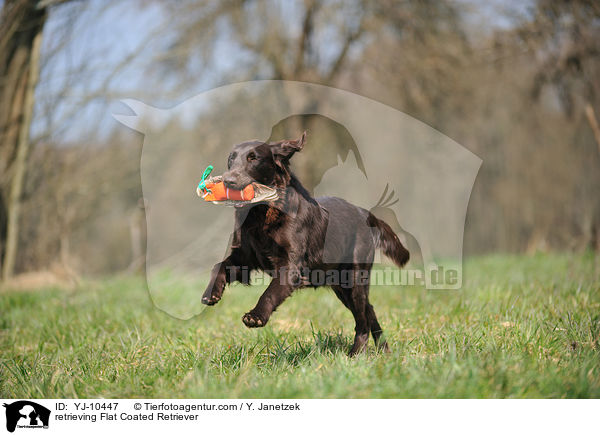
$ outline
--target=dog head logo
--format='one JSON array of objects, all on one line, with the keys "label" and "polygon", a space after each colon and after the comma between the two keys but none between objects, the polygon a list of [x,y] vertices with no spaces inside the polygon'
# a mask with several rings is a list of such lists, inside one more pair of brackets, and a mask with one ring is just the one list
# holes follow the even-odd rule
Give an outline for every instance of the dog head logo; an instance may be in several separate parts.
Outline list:
[{"label": "dog head logo", "polygon": [[2,404],[6,409],[6,427],[9,432],[14,432],[16,428],[48,428],[50,415],[50,410],[41,405],[31,401],[21,400],[23,401],[17,401],[10,404]]},{"label": "dog head logo", "polygon": [[[431,289],[459,289],[462,285],[462,252],[465,217],[472,188],[482,160],[451,139],[423,123],[393,108],[347,91],[309,83],[281,81],[253,81],[228,85],[202,93],[170,109],[158,109],[134,100],[122,101],[133,111],[134,115],[112,115],[121,123],[145,135],[141,158],[141,179],[146,208],[147,238],[146,272],[149,291],[156,306],[177,318],[191,318],[205,309],[198,296],[213,266],[226,256],[234,223],[234,214],[228,207],[210,206],[197,199],[195,189],[205,167],[213,164],[215,175],[227,171],[227,159],[233,145],[257,138],[262,141],[295,139],[308,129],[307,144],[291,160],[293,171],[311,194],[338,196],[381,215],[398,232],[404,232],[417,244],[423,264],[424,286]],[[316,128],[294,121],[319,116],[324,123],[334,127]],[[443,279],[447,271],[452,272],[449,279]]]}]

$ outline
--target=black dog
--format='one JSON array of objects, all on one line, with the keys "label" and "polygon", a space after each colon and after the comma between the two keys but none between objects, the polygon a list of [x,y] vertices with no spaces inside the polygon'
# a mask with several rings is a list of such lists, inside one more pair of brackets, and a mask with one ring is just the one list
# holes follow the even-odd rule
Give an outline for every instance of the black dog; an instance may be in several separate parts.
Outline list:
[{"label": "black dog", "polygon": [[354,343],[350,351],[351,356],[363,350],[367,342],[370,331],[377,346],[387,351],[388,347],[382,337],[382,331],[372,306],[369,302],[369,278],[376,248],[381,247],[385,254],[401,267],[409,260],[409,254],[391,228],[368,211],[335,197],[312,198],[289,169],[289,161],[293,154],[304,147],[306,131],[299,140],[267,143],[257,141],[247,142],[234,146],[228,160],[228,170],[223,176],[224,185],[233,189],[241,189],[251,183],[256,182],[276,188],[279,198],[271,202],[239,206],[235,211],[235,226],[230,255],[213,269],[210,283],[203,296],[202,303],[213,306],[220,300],[226,284],[235,281],[248,283],[248,270],[262,270],[274,277],[254,308],[241,319],[247,327],[263,327],[280,304],[298,288],[330,285],[339,299],[352,313],[356,322]]}]

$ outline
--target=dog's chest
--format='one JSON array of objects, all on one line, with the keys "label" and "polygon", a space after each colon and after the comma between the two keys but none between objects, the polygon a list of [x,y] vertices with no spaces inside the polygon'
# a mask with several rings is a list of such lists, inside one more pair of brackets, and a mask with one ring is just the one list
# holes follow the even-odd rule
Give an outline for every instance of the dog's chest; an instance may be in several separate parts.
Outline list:
[{"label": "dog's chest", "polygon": [[280,215],[276,209],[269,209],[265,214],[256,219],[250,219],[246,221],[242,227],[241,235],[242,243],[256,258],[263,269],[273,268],[281,264],[287,258],[286,251],[289,245],[286,235],[287,233],[283,216]]}]

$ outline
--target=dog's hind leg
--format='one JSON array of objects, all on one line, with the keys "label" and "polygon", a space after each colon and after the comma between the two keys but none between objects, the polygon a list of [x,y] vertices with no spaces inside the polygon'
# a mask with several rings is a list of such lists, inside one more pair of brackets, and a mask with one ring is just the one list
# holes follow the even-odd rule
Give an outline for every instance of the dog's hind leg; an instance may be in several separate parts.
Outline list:
[{"label": "dog's hind leg", "polygon": [[383,331],[378,321],[372,305],[371,305],[367,299],[366,310],[366,315],[368,320],[371,333],[375,342],[376,347],[384,352],[389,353],[390,351],[389,347],[385,339],[382,335]]},{"label": "dog's hind leg", "polygon": [[351,311],[356,323],[355,330],[355,337],[353,345],[348,356],[353,356],[363,351],[367,344],[370,330],[370,325],[367,308],[368,302],[367,296],[365,292],[368,292],[368,287],[356,285],[351,288],[345,288],[339,285],[331,285],[334,292],[340,301]]},{"label": "dog's hind leg", "polygon": [[353,356],[363,351],[366,347],[369,337],[370,327],[367,315],[367,300],[368,284],[367,286],[355,284],[351,291],[350,297],[351,303],[351,310],[356,323],[355,328],[355,337],[353,345],[349,353],[349,356]]}]

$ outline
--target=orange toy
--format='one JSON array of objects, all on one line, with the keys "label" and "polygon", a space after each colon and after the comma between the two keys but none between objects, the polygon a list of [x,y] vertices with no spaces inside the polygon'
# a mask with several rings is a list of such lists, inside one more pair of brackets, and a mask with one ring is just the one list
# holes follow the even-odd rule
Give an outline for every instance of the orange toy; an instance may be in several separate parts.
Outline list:
[{"label": "orange toy", "polygon": [[222,181],[214,183],[208,182],[206,184],[206,193],[202,197],[206,202],[231,200],[240,201],[248,201],[254,199],[254,189],[252,184],[247,185],[244,189],[238,190],[227,188]]},{"label": "orange toy", "polygon": [[243,205],[239,203],[253,203],[273,201],[278,200],[278,193],[276,189],[256,182],[248,185],[241,190],[232,189],[225,186],[222,180],[222,176],[212,177],[208,178],[214,166],[209,165],[204,172],[196,190],[197,194],[207,202],[212,202],[215,204],[220,204],[238,207]]}]

